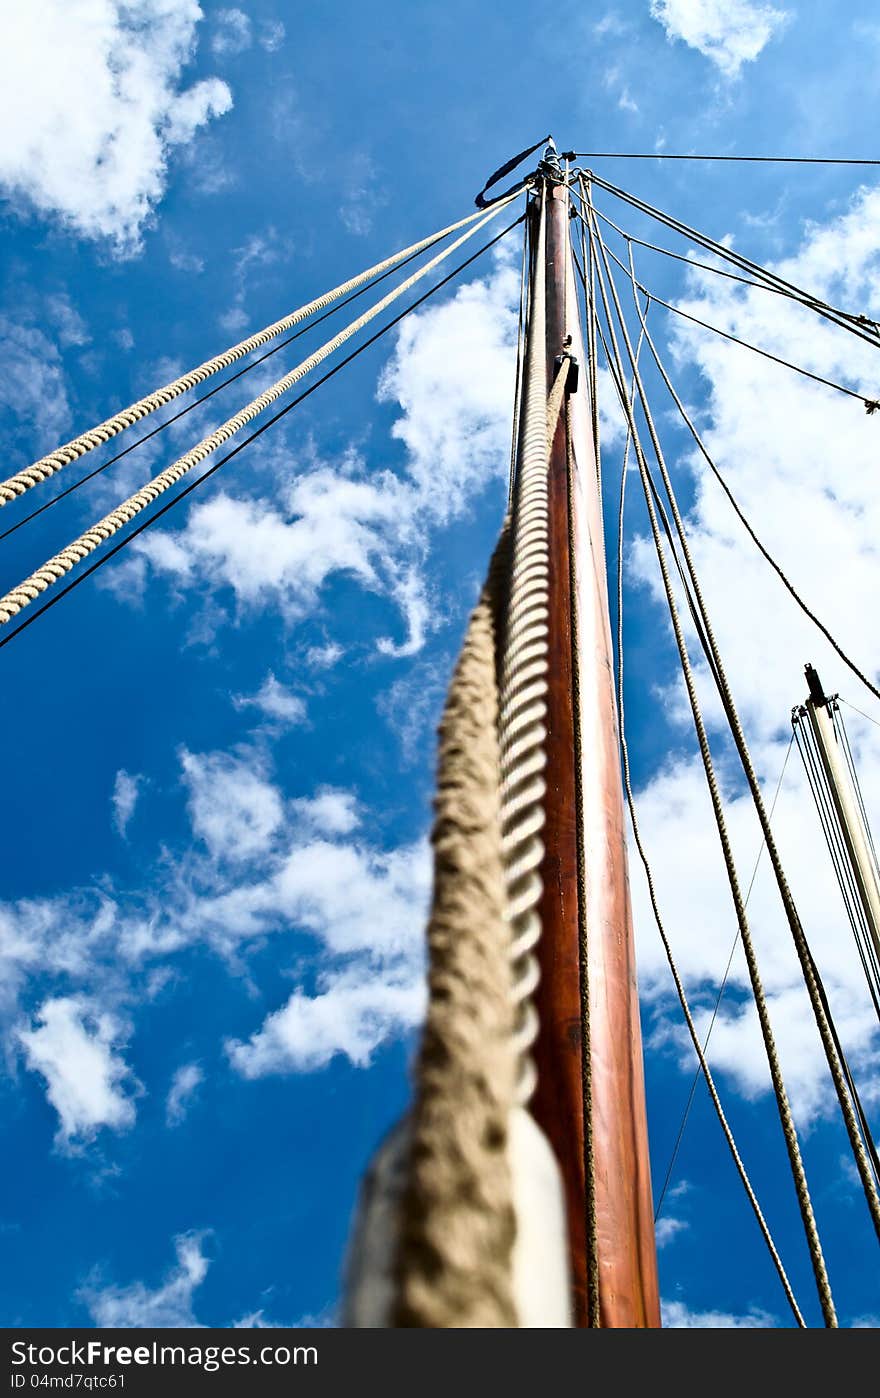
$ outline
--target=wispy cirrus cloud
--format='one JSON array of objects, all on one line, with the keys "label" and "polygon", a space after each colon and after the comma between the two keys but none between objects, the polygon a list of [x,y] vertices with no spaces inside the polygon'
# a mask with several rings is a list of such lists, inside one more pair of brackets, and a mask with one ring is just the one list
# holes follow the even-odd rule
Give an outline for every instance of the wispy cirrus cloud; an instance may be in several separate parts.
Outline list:
[{"label": "wispy cirrus cloud", "polygon": [[87,1307],[96,1326],[114,1328],[187,1328],[200,1326],[193,1309],[194,1294],[205,1279],[211,1262],[203,1249],[208,1235],[204,1232],[179,1234],[174,1240],[177,1262],[158,1287],[151,1288],[139,1281],[122,1286],[110,1284],[102,1287],[97,1273],[79,1289],[78,1297]]},{"label": "wispy cirrus cloud", "polygon": [[678,1300],[662,1301],[662,1324],[666,1328],[775,1328],[777,1323],[772,1315],[760,1308],[754,1308],[743,1314],[738,1314],[714,1310],[701,1310],[689,1307],[686,1303]]},{"label": "wispy cirrus cloud", "polygon": [[111,800],[113,811],[113,823],[120,836],[126,838],[129,824],[134,814],[144,779],[141,774],[132,774],[121,768],[116,774]]},{"label": "wispy cirrus cloud", "polygon": [[198,1063],[188,1063],[182,1065],[175,1071],[166,1100],[166,1120],[169,1125],[178,1126],[184,1121],[197,1092],[204,1080],[204,1072]]}]

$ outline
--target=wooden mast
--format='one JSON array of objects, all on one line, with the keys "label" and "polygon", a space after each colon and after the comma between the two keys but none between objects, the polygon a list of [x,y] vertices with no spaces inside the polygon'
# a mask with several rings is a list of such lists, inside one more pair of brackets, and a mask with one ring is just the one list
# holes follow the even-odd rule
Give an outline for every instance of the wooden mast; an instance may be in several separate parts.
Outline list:
[{"label": "wooden mast", "polygon": [[554,1148],[565,1181],[576,1325],[639,1327],[660,1325],[639,1013],[627,868],[623,803],[601,505],[593,443],[585,361],[569,234],[569,191],[554,170],[555,150],[542,169],[546,208],[547,384],[552,384],[567,338],[580,366],[578,386],[568,397],[573,481],[569,484],[569,444],[564,411],[556,428],[549,462],[549,687],[547,727],[547,786],[539,958],[542,976],[535,998],[541,1026],[534,1053],[539,1078],[531,1109]]}]

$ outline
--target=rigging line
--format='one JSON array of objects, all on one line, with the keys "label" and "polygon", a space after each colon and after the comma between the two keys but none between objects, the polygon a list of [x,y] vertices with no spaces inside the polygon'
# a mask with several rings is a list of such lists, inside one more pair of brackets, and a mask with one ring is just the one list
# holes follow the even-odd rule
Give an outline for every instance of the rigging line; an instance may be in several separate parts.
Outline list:
[{"label": "rigging line", "polygon": [[825,157],[761,156],[689,154],[674,154],[662,152],[648,153],[608,152],[568,152],[568,157],[572,159],[596,159],[601,158],[618,159],[696,161],[739,163],[770,163],[849,166],[880,166],[880,159],[873,159]]},{"label": "rigging line", "polygon": [[[682,236],[691,239],[702,247],[743,270],[803,296],[809,296],[806,292],[771,269],[764,266],[728,244],[718,240],[672,215],[593,173],[592,178],[597,185],[637,210]],[[823,302],[828,310],[835,310]]]},{"label": "rigging line", "polygon": [[[876,321],[864,316],[856,316],[837,307],[831,307],[808,292],[799,292],[731,272],[717,266],[703,262],[629,233],[594,205],[593,210],[597,217],[614,230],[624,240],[682,263],[688,267],[702,270],[749,287],[781,296],[818,313],[828,309],[834,310],[835,315],[862,325],[868,324],[872,327],[874,334],[858,333],[859,337],[876,347],[880,326]],[[854,325],[839,326],[853,334]],[[577,211],[579,217],[583,216]]]},{"label": "rigging line", "polygon": [[[617,542],[617,690],[621,751],[625,789],[634,838],[645,873],[652,909],[699,1065],[696,1077],[691,1089],[691,1100],[698,1078],[702,1072],[733,1160],[792,1311],[799,1326],[806,1329],[806,1324],[755,1193],[722,1106],[706,1056],[706,1043],[701,1047],[683,983],[679,974],[660,913],[652,871],[642,839],[635,807],[626,730],[624,694],[624,634],[623,551],[624,515],[629,451],[633,436],[628,429],[623,458],[619,499]],[[655,1215],[655,1223],[659,1216],[675,1157],[674,1153]],[[631,414],[636,391],[636,383],[634,375],[628,401]],[[637,362],[642,343],[641,337],[635,351]],[[683,1122],[676,1145],[676,1153],[684,1128]]]},{"label": "rigging line", "polygon": [[[774,571],[800,609],[821,633],[850,670],[874,696],[880,700],[880,690],[842,648],[829,629],[811,609],[758,536],[746,516],[712,456],[674,386],[650,331],[646,330],[646,340],[657,368],[695,444],[724,492],[736,515],[761,555]],[[636,298],[640,287],[635,275],[634,263],[630,254],[629,278]],[[639,307],[636,299],[637,312]]]},{"label": "rigging line", "polygon": [[278,343],[198,398],[152,429],[36,509],[32,511],[0,534],[0,542],[74,492],[149,440],[157,435],[262,363],[317,327],[321,323],[376,287],[419,256],[424,249],[420,249],[348,296],[336,302],[319,316],[309,320],[308,324]]},{"label": "rigging line", "polygon": [[[681,561],[666,509],[652,478],[649,475],[649,484],[654,501],[682,587],[683,593],[694,628],[703,645],[703,627],[687,576]],[[618,394],[620,393],[620,384],[611,367],[612,363],[607,340],[600,324],[597,318],[597,327],[599,339],[604,351]],[[713,670],[713,662],[710,655],[706,657],[708,669]]]},{"label": "rigging line", "polygon": [[[716,667],[715,675],[719,695],[766,842],[775,877],[834,1086],[874,1228],[880,1242],[880,1196],[871,1174],[871,1167],[853,1107],[853,1096],[847,1090],[848,1073],[824,991],[794,899],[786,877],[770,825],[751,755],[717,644],[690,549],[683,520],[639,372],[635,366],[640,400],[687,568]],[[633,351],[603,239],[596,220],[591,221],[603,260],[629,360],[633,364]]]},{"label": "rigging line", "polygon": [[[589,389],[591,425],[599,498],[602,499],[602,471],[599,426],[597,369],[597,347],[594,274],[590,254],[587,248],[582,220],[580,225],[581,259],[579,263],[572,229],[570,236],[572,259],[577,270],[583,292],[584,320],[587,331],[586,351],[587,355],[587,378]],[[571,203],[571,196],[577,193],[570,178],[568,184],[570,215],[573,220],[576,209]]]},{"label": "rigging line", "polygon": [[[373,277],[386,268],[398,264],[414,252],[433,246],[450,234],[482,217],[479,211],[398,252],[232,347],[110,417],[98,426],[84,432],[70,442],[57,448],[25,469],[0,483],[0,508],[79,457],[97,447],[192,387],[273,338]],[[496,212],[515,196],[511,195],[497,203]]]},{"label": "rigging line", "polygon": [[[655,1223],[659,1219],[680,1149],[699,1081],[702,1074],[702,1067],[698,1066],[692,1081],[655,1211]],[[739,939],[738,933],[735,933],[723,976],[721,980],[702,1047],[705,1056],[729,977]],[[774,813],[794,742],[794,734],[792,732],[770,810],[770,818]],[[762,839],[744,901],[744,907],[747,909],[765,847],[766,842]]]},{"label": "rigging line", "polygon": [[[590,394],[591,428],[596,466],[597,484],[600,501],[602,497],[602,470],[599,425],[598,390],[597,327],[598,319],[595,303],[595,283],[591,252],[586,245],[583,220],[580,225],[581,251],[580,262],[572,233],[571,242],[572,261],[577,271],[583,294],[584,318],[587,329],[587,369]],[[569,194],[575,193],[574,186],[569,184]]]},{"label": "rigging line", "polygon": [[[702,624],[678,550],[665,506],[657,490],[655,482],[649,476],[649,482],[654,501],[664,530],[682,587],[683,593],[694,628],[703,643]],[[598,337],[604,351],[609,370],[615,381],[615,386],[620,394],[620,385],[614,374],[613,360],[609,350],[608,344],[597,314],[596,325]],[[582,281],[585,277],[575,253],[573,259]],[[707,656],[707,665],[712,670],[713,664],[711,656]],[[651,296],[646,294],[646,311],[650,304]]]},{"label": "rigging line", "polygon": [[96,549],[100,547],[134,517],[254,419],[339,348],[449,257],[497,216],[506,205],[499,202],[476,224],[468,228],[455,240],[292,369],[89,528],[0,598],[0,624],[5,624]]},{"label": "rigging line", "polygon": [[517,329],[517,343],[515,377],[508,492],[508,511],[513,501],[523,382],[524,317],[525,317],[528,285],[528,227],[524,220],[523,244],[522,248],[519,303]]},{"label": "rigging line", "polygon": [[670,215],[593,174],[595,183],[624,202],[723,259],[780,289],[786,289],[823,317],[839,325],[847,321],[845,328],[862,327],[866,324],[875,327],[875,334],[867,334],[862,330],[856,332],[873,346],[877,345],[876,324],[866,316],[842,311],[799,287],[775,272]]},{"label": "rigging line", "polygon": [[[797,1131],[792,1114],[777,1051],[766,998],[741,892],[715,769],[684,634],[682,628],[652,496],[647,481],[649,473],[647,459],[640,443],[634,414],[630,414],[625,396],[621,403],[629,423],[670,618],[698,741],[741,939],[744,950],[793,1180],[824,1320],[827,1327],[837,1328],[837,1319],[821,1243],[810,1197]],[[589,226],[590,237],[597,242],[601,263],[597,257],[598,283],[610,329],[620,382],[624,373],[608,299],[606,275],[613,291],[614,287],[598,227],[592,220]],[[629,358],[635,377],[640,380],[627,338]]]},{"label": "rigging line", "polygon": [[[676,304],[668,302],[638,283],[638,289],[645,294],[650,294],[652,300],[671,312],[759,355],[779,365],[863,403],[869,413],[876,411],[877,401],[869,398],[865,395],[795,364],[694,315]],[[628,275],[627,266],[606,246],[607,255]]]},{"label": "rigging line", "polygon": [[350,363],[502,239],[526,217],[522,215],[461,263],[340,361],[250,434],[153,514],[143,521],[75,578],[48,599],[13,630],[0,638],[0,649],[6,646],[119,552],[135,538],[147,529],[245,448]]},{"label": "rigging line", "polygon": [[[858,708],[849,701],[839,695],[837,695],[839,702],[845,704],[855,712],[876,726],[880,727],[880,722],[862,710]],[[879,698],[880,696],[880,691],[875,691]]]}]

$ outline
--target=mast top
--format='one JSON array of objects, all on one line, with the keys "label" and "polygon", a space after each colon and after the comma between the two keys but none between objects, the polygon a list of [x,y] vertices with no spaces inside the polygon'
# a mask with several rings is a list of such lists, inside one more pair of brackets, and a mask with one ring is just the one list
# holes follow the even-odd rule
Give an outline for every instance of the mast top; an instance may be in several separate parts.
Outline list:
[{"label": "mast top", "polygon": [[825,694],[816,669],[809,662],[805,666],[805,674],[808,684],[810,700],[817,706],[827,706],[831,698]]},{"label": "mast top", "polygon": [[564,179],[564,174],[555,142],[552,136],[549,135],[537,173],[546,177],[550,182],[555,184],[562,183]]}]

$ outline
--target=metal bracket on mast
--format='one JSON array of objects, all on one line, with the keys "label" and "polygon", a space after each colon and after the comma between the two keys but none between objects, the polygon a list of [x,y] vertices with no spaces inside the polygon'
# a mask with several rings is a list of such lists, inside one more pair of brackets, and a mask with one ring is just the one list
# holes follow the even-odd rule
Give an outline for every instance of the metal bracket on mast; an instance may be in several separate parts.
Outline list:
[{"label": "metal bracket on mast", "polygon": [[537,173],[542,176],[552,185],[562,185],[565,181],[565,174],[562,168],[554,140],[551,135],[545,148],[542,159],[537,168]]}]

